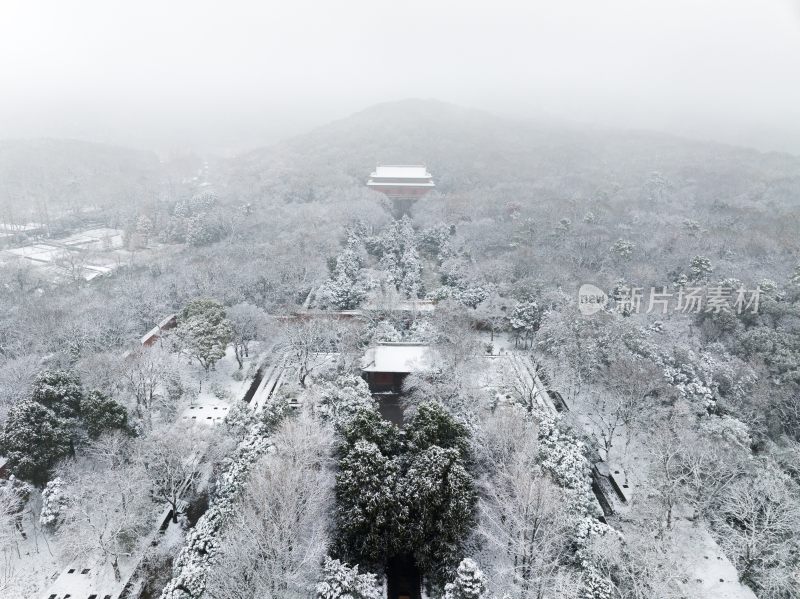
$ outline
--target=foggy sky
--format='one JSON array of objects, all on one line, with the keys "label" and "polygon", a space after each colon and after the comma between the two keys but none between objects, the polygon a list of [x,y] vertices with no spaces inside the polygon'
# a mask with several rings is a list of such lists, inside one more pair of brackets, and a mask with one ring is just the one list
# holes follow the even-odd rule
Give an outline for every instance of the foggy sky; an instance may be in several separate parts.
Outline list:
[{"label": "foggy sky", "polygon": [[698,138],[800,153],[800,0],[546,0],[473,2],[469,0],[272,1],[146,0],[0,0],[0,137],[71,137],[156,148],[234,149],[267,143],[380,102],[414,97],[434,98],[508,115],[563,120],[600,126],[653,129]]}]

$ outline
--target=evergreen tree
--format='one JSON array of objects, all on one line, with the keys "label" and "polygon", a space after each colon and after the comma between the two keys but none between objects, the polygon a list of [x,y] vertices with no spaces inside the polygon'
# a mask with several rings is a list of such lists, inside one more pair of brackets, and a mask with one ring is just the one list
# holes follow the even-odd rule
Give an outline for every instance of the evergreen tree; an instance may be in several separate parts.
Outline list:
[{"label": "evergreen tree", "polygon": [[195,246],[201,246],[208,245],[217,241],[222,238],[223,230],[219,223],[209,213],[199,213],[186,219],[186,232],[185,237],[186,243]]},{"label": "evergreen tree", "polygon": [[341,426],[340,431],[345,444],[343,453],[348,452],[357,442],[361,440],[373,443],[378,447],[383,455],[390,456],[397,455],[402,447],[402,442],[400,432],[397,427],[383,418],[373,405],[369,408],[361,408],[348,420]]},{"label": "evergreen tree", "polygon": [[80,380],[76,374],[65,370],[45,370],[37,375],[33,383],[31,394],[31,399],[51,410],[59,417],[66,418],[75,418],[79,414],[83,393]]},{"label": "evergreen tree", "polygon": [[360,563],[383,564],[389,554],[389,546],[396,531],[392,525],[398,514],[398,507],[394,490],[398,475],[397,462],[383,455],[374,443],[361,440],[356,442],[352,449],[341,459],[336,480],[336,517],[339,539],[345,554]]},{"label": "evergreen tree", "polygon": [[369,287],[368,282],[364,280],[361,273],[362,265],[360,254],[364,249],[364,244],[355,233],[351,232],[348,237],[346,246],[329,265],[331,276],[320,288],[317,294],[317,300],[320,305],[341,310],[350,310],[355,309],[365,301]]},{"label": "evergreen tree", "polygon": [[457,569],[455,580],[445,586],[445,593],[443,599],[481,599],[486,591],[487,579],[475,561],[469,558],[465,558],[460,563]]},{"label": "evergreen tree", "polygon": [[623,259],[628,260],[632,255],[634,251],[636,246],[631,242],[620,238],[612,245],[611,251]]},{"label": "evergreen tree", "polygon": [[199,299],[191,302],[182,311],[178,327],[178,334],[183,344],[184,350],[192,357],[198,360],[202,367],[207,371],[220,359],[225,356],[225,351],[233,336],[232,328],[226,317],[225,309],[220,303],[209,299]]},{"label": "evergreen tree", "polygon": [[64,419],[58,417],[52,410],[37,402],[30,400],[25,400],[18,403],[10,409],[0,438],[0,451],[7,456],[12,471],[20,478],[39,484],[47,480],[50,468],[60,459],[70,454],[72,446],[70,430]]},{"label": "evergreen tree", "polygon": [[450,241],[451,236],[455,233],[455,230],[446,224],[440,224],[421,231],[419,238],[419,244],[420,251],[432,258],[441,260]]},{"label": "evergreen tree", "polygon": [[350,374],[338,376],[334,381],[324,383],[321,387],[320,410],[324,416],[335,424],[340,426],[352,418],[363,408],[370,409],[375,407],[375,403],[364,380],[360,377]]},{"label": "evergreen tree", "polygon": [[467,454],[467,430],[435,402],[422,403],[407,430],[408,444],[394,425],[383,420],[375,408],[361,408],[340,429],[343,441],[336,487],[337,506],[336,515],[341,554],[360,563],[383,565],[392,556],[413,554],[422,571],[441,587],[446,581],[446,573],[458,564],[464,541],[474,521],[475,494],[473,481],[465,466],[463,456]]},{"label": "evergreen tree", "polygon": [[402,340],[402,334],[388,321],[382,320],[378,322],[372,335],[372,340],[380,342],[396,342]]},{"label": "evergreen tree", "polygon": [[467,456],[469,444],[467,431],[464,425],[456,421],[439,402],[429,401],[420,404],[407,429],[407,439],[415,451],[423,451],[433,446],[449,449],[456,449],[462,459]]},{"label": "evergreen tree", "polygon": [[690,270],[692,281],[697,281],[704,280],[713,270],[711,263],[709,258],[702,256],[696,256],[691,259]]},{"label": "evergreen tree", "polygon": [[485,300],[489,293],[483,286],[478,285],[474,285],[465,288],[459,291],[455,295],[456,297],[464,306],[475,309],[479,304]]},{"label": "evergreen tree", "polygon": [[322,306],[342,310],[351,310],[356,309],[366,300],[368,288],[364,282],[357,279],[352,279],[342,274],[337,274],[334,278],[328,279],[320,288],[317,295],[317,300]]},{"label": "evergreen tree", "polygon": [[468,263],[461,257],[453,257],[444,261],[439,269],[440,279],[443,285],[462,289],[466,287],[467,283],[467,279]]},{"label": "evergreen tree", "polygon": [[412,246],[407,246],[400,259],[400,278],[398,290],[403,292],[406,297],[411,298],[416,298],[420,296],[422,291],[422,282],[421,275],[422,267],[416,249]]},{"label": "evergreen tree", "polygon": [[81,402],[81,418],[90,438],[95,439],[105,432],[116,429],[126,429],[128,417],[127,409],[100,391],[95,390],[89,393]]},{"label": "evergreen tree", "polygon": [[412,551],[421,570],[437,585],[444,585],[447,574],[459,561],[463,543],[473,526],[476,497],[473,479],[465,468],[457,450],[432,446],[414,457],[400,483],[397,496],[403,503],[403,509],[396,511],[398,521],[392,538],[403,543],[404,547]]}]

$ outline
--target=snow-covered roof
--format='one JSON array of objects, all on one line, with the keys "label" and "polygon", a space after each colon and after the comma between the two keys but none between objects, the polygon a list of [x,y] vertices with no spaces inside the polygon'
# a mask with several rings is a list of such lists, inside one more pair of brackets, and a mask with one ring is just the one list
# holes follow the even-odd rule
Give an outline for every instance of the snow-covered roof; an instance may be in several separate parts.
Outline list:
[{"label": "snow-covered roof", "polygon": [[408,299],[389,297],[384,297],[376,295],[376,296],[368,300],[364,308],[368,310],[410,312],[416,313],[423,312],[431,312],[435,311],[435,303],[431,300]]},{"label": "snow-covered roof", "polygon": [[157,325],[141,338],[141,344],[145,344],[153,338],[159,336],[161,330]]},{"label": "snow-covered roof", "polygon": [[427,372],[433,369],[435,361],[434,353],[428,345],[419,343],[397,342],[385,342],[368,349],[363,358],[361,364],[363,372],[385,372],[398,373]]},{"label": "snow-covered roof", "polygon": [[396,180],[390,180],[388,181],[371,179],[367,182],[369,187],[388,187],[392,188],[407,187],[412,187],[416,188],[421,187],[428,187],[432,188],[436,186],[433,181],[426,180],[412,181],[406,181],[400,182]]},{"label": "snow-covered roof", "polygon": [[47,590],[41,595],[41,599],[64,599],[68,597],[76,599],[83,599],[91,596],[100,599],[108,597],[114,599],[118,598],[126,581],[128,572],[124,573],[122,581],[115,581],[111,572],[111,568],[101,568],[93,564],[80,564],[74,563],[63,570]]},{"label": "snow-covered roof", "polygon": [[0,455],[0,468],[3,468],[8,462],[8,458],[4,456]]},{"label": "snow-covered roof", "polygon": [[171,314],[163,319],[158,325],[158,328],[163,330],[172,328],[176,325],[177,319],[177,314]]},{"label": "snow-covered roof", "polygon": [[424,165],[379,165],[371,175],[372,178],[395,178],[418,179],[430,179],[431,175]]}]

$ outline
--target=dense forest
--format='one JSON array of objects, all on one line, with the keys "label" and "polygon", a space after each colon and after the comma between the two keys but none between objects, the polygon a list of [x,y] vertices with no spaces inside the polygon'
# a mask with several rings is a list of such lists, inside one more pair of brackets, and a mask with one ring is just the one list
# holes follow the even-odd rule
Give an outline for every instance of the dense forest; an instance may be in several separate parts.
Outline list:
[{"label": "dense forest", "polygon": [[[412,563],[426,597],[448,599],[748,597],[791,599],[800,588],[800,158],[643,132],[580,128],[509,119],[434,101],[412,100],[378,105],[284,142],[229,158],[155,154],[76,141],[0,142],[0,369],[0,452],[9,475],[0,481],[1,596],[44,596],[56,573],[75,564],[107,571],[97,583],[134,597],[378,598],[398,580],[392,573]],[[403,423],[386,422],[358,366],[366,350],[382,343],[420,344],[437,356],[437,367],[408,375],[402,389]],[[377,164],[425,164],[437,186],[403,215],[365,182]],[[113,270],[93,278],[74,276],[76,251],[65,241],[88,229],[114,230],[120,237]],[[597,467],[625,472],[619,505],[597,505]],[[18,249],[45,244],[59,247],[56,276]],[[582,312],[580,287],[594,285],[609,301],[593,314]],[[211,428],[181,433],[201,409],[227,411]],[[699,310],[679,304],[693,287],[706,290]],[[703,563],[704,553],[733,566],[733,579]],[[404,301],[434,308],[402,312],[387,305]],[[162,509],[169,513],[158,542],[150,540]],[[711,595],[706,585],[718,578],[729,595]],[[541,403],[544,395],[555,398],[556,412]]]}]

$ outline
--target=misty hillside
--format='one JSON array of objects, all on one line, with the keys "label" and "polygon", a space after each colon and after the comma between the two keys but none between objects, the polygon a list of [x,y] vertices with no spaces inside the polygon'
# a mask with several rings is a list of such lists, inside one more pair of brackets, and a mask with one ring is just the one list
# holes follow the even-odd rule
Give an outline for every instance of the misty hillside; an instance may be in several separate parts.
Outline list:
[{"label": "misty hillside", "polygon": [[516,183],[532,184],[540,190],[556,189],[567,197],[590,197],[603,187],[640,185],[655,170],[691,193],[697,200],[715,201],[747,194],[753,199],[781,201],[800,191],[800,158],[716,144],[696,142],[662,134],[545,125],[530,121],[513,120],[432,100],[408,100],[377,105],[280,144],[245,154],[234,161],[232,173],[253,191],[265,189],[300,178],[307,182],[307,177],[323,188],[350,180],[362,182],[376,164],[424,162],[436,176],[439,191],[455,193]]},{"label": "misty hillside", "polygon": [[[797,229],[800,188],[800,157],[700,142],[654,133],[569,128],[507,119],[435,101],[411,100],[378,105],[277,145],[245,154],[230,162],[224,195],[264,206],[275,202],[382,203],[382,197],[365,189],[365,182],[376,163],[425,163],[433,174],[438,192],[414,206],[414,214],[425,222],[459,224],[465,235],[464,245],[475,256],[512,258],[525,271],[534,270],[536,279],[558,284],[589,278],[611,284],[621,275],[607,249],[620,238],[640,248],[625,271],[643,283],[659,284],[671,270],[682,268],[694,254],[709,253],[718,261],[719,276],[738,276],[744,262],[765,276],[781,279],[788,275],[788,262],[798,250]],[[535,259],[529,253],[528,243],[536,248]]]},{"label": "misty hillside", "polygon": [[159,160],[154,153],[76,140],[41,139],[37,140],[0,140],[0,219],[9,222],[45,222],[62,216],[84,214],[125,205],[134,206],[153,197],[157,190],[161,176]]}]

